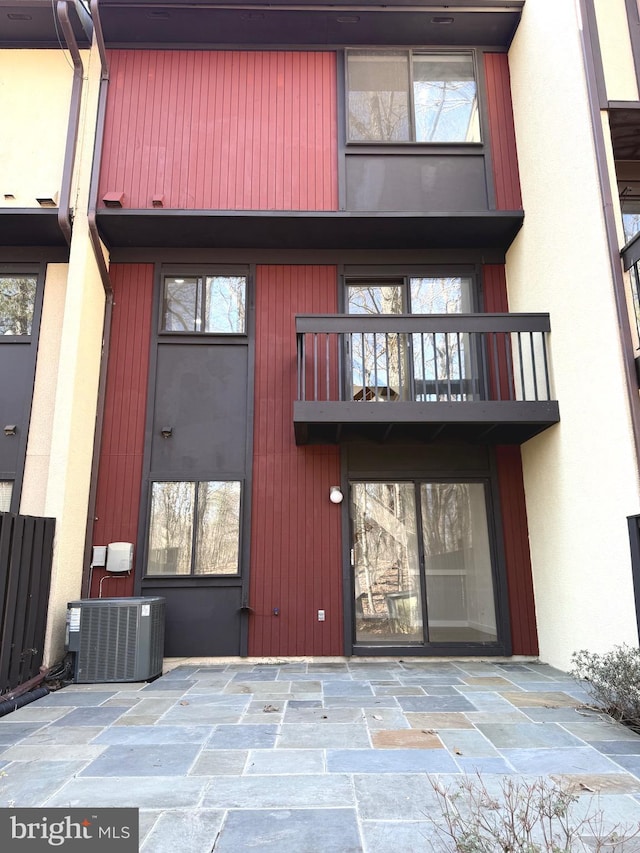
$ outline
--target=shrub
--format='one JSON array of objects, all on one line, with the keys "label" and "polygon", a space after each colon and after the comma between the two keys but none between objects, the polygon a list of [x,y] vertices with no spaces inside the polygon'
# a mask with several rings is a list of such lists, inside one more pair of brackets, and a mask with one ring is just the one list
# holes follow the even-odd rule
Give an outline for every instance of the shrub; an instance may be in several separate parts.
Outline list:
[{"label": "shrub", "polygon": [[623,644],[604,654],[591,653],[585,650],[573,653],[571,675],[583,681],[586,689],[597,705],[617,720],[640,732],[640,650]]},{"label": "shrub", "polygon": [[435,831],[445,845],[434,849],[441,853],[445,850],[457,853],[587,853],[624,853],[639,850],[637,841],[630,847],[630,842],[640,837],[640,824],[636,827],[605,826],[605,816],[590,797],[585,811],[584,804],[573,812],[580,799],[577,795],[547,779],[530,780],[503,776],[496,793],[490,793],[479,774],[475,777],[465,777],[446,786],[430,777],[431,785],[438,798],[442,814],[442,821],[434,820]]}]

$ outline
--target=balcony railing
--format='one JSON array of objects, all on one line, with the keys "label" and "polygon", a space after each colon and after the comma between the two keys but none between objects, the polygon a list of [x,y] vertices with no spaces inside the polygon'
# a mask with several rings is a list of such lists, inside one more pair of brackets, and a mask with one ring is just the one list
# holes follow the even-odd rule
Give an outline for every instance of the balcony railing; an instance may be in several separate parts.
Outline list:
[{"label": "balcony railing", "polygon": [[507,443],[521,443],[559,420],[558,406],[551,394],[547,340],[550,329],[548,314],[450,314],[442,315],[305,315],[296,317],[297,347],[297,400],[293,407],[297,443],[337,441],[348,438],[367,437],[433,440],[437,436]]}]

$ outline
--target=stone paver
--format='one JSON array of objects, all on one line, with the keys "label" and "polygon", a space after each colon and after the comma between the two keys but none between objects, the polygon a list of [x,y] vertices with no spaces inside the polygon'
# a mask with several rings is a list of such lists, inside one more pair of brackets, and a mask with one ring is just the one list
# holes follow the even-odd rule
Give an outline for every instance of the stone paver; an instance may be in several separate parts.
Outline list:
[{"label": "stone paver", "polygon": [[584,690],[564,673],[536,662],[394,660],[382,658],[373,660],[274,662],[167,662],[167,674],[150,684],[71,685],[0,719],[0,806],[139,807],[142,853],[243,853],[252,849],[312,853],[407,853],[446,849],[435,824],[443,816],[432,782],[452,784],[464,775],[480,773],[489,790],[499,792],[500,779],[545,776],[577,793],[581,810],[595,796],[608,824],[640,821],[640,736],[586,706]]}]

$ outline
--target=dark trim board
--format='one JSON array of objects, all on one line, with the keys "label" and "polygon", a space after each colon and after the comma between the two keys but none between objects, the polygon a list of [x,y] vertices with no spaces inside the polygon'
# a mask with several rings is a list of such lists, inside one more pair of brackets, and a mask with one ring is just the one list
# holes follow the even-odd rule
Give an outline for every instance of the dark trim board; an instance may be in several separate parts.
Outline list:
[{"label": "dark trim board", "polygon": [[504,48],[510,45],[520,20],[523,1],[476,0],[427,6],[420,0],[390,0],[386,2],[354,3],[350,0],[329,3],[267,2],[260,0],[249,5],[238,1],[200,4],[176,0],[161,4],[154,0],[139,0],[134,4],[116,0],[100,0],[100,14],[106,45],[146,46],[153,44],[165,44],[174,47],[184,46],[237,45],[297,43],[302,45],[387,44],[461,45],[478,44]]},{"label": "dark trim board", "polygon": [[67,247],[67,243],[58,223],[58,208],[0,208],[0,242],[2,246],[21,247],[31,246],[38,247]]},{"label": "dark trim board", "polygon": [[276,248],[218,249],[129,248],[117,247],[111,251],[110,263],[155,263],[159,261],[166,264],[244,264],[248,263],[282,265],[336,265],[340,264],[373,265],[378,273],[381,267],[393,267],[394,274],[400,262],[405,266],[448,265],[458,270],[465,264],[505,264],[505,254],[504,250],[484,247],[470,250],[457,248],[454,253],[446,249],[418,249],[403,251],[400,256],[397,250],[375,250],[293,249],[289,250]]},{"label": "dark trim board", "polygon": [[517,402],[507,401],[475,401],[424,403],[412,402],[369,403],[357,402],[305,402],[296,401],[293,406],[296,443],[300,445],[346,442],[352,440],[370,439],[376,441],[417,441],[430,443],[434,441],[465,441],[496,444],[521,444],[559,421],[559,407],[556,401]]},{"label": "dark trim board", "polygon": [[148,210],[102,209],[97,214],[98,229],[108,248],[119,247],[222,249],[252,248],[257,249],[395,249],[456,248],[477,249],[487,247],[506,251],[523,225],[524,211],[488,211],[473,213],[426,213],[410,212],[355,213],[340,211],[256,211]]}]

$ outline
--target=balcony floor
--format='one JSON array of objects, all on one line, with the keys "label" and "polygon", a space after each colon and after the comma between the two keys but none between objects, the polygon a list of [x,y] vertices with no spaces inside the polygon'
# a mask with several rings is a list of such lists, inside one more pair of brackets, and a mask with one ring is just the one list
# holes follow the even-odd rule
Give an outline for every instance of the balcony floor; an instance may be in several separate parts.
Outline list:
[{"label": "balcony floor", "polygon": [[560,421],[558,401],[473,401],[428,403],[420,402],[299,402],[294,402],[294,423],[296,444],[331,444],[364,439],[379,441],[464,441],[495,444],[521,444]]}]

